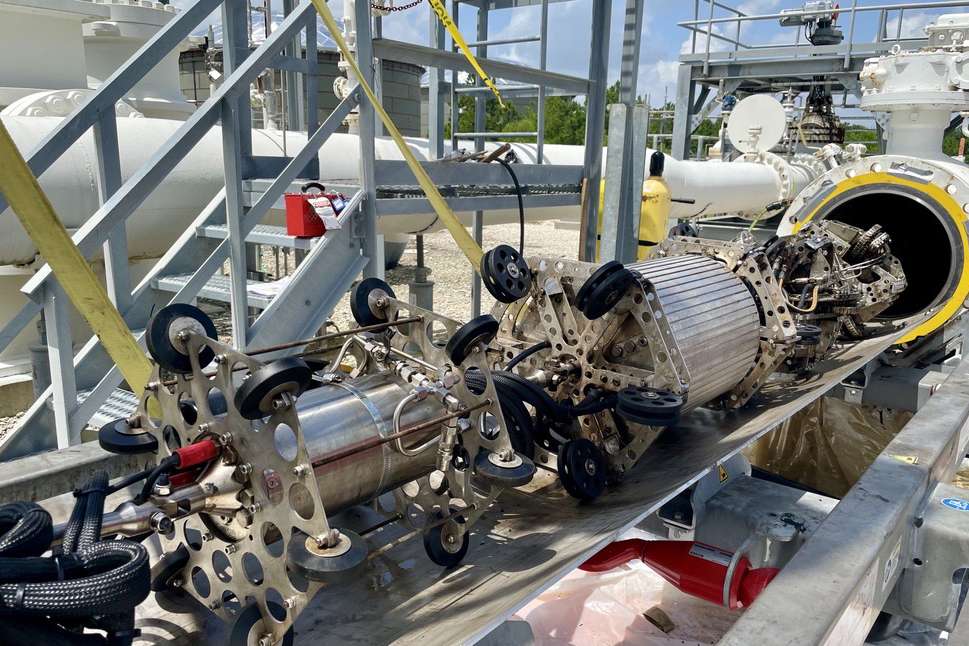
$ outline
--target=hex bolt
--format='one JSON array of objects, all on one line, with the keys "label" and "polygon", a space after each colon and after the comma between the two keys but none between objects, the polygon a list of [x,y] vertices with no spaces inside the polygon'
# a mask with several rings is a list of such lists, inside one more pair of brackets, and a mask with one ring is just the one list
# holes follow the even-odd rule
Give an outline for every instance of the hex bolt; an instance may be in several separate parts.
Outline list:
[{"label": "hex bolt", "polygon": [[248,506],[248,510],[251,514],[255,514],[260,511],[262,507],[260,503],[256,502]]},{"label": "hex bolt", "polygon": [[265,634],[259,638],[258,646],[272,646],[273,640],[272,636],[269,634]]},{"label": "hex bolt", "polygon": [[322,549],[333,547],[339,542],[340,536],[340,532],[335,528],[330,528],[328,532],[319,534],[315,538],[318,547]]},{"label": "hex bolt", "polygon": [[297,601],[295,597],[289,597],[284,600],[283,604],[286,609],[293,609],[297,605]]},{"label": "hex bolt", "polygon": [[184,585],[184,580],[180,577],[175,577],[169,581],[169,586],[179,588]]},{"label": "hex bolt", "polygon": [[174,529],[174,521],[167,515],[163,512],[155,512],[149,519],[150,527],[160,534],[170,534]]},{"label": "hex bolt", "polygon": [[217,354],[214,358],[214,362],[218,365],[220,365],[226,362],[227,358],[225,354]]},{"label": "hex bolt", "polygon": [[161,384],[157,381],[152,381],[146,384],[146,389],[154,392],[158,390]]},{"label": "hex bolt", "polygon": [[[232,433],[226,432],[219,436],[219,443],[223,446],[228,446],[232,441]],[[200,429],[201,431],[201,426]]]},{"label": "hex bolt", "polygon": [[221,601],[217,599],[212,601],[212,602],[208,604],[209,609],[214,610],[218,610],[221,606]]},{"label": "hex bolt", "polygon": [[213,534],[210,532],[206,531],[201,534],[201,537],[203,542],[207,542],[213,540]]},{"label": "hex bolt", "polygon": [[238,551],[238,547],[233,544],[229,544],[225,546],[224,551],[228,554],[232,554]]},{"label": "hex bolt", "polygon": [[241,476],[249,476],[252,472],[252,465],[249,463],[243,463],[237,466],[237,470]]},{"label": "hex bolt", "polygon": [[297,478],[301,478],[305,476],[308,469],[305,465],[300,464],[293,467],[292,471],[293,475],[297,477]]},{"label": "hex bolt", "polygon": [[513,449],[503,449],[499,454],[499,458],[504,462],[510,462],[514,460],[515,456]]}]

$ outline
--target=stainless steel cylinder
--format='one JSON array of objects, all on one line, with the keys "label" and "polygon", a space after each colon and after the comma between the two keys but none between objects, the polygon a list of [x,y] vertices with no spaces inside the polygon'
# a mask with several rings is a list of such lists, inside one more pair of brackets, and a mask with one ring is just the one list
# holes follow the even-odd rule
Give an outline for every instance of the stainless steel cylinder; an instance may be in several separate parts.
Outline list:
[{"label": "stainless steel cylinder", "polygon": [[[393,416],[396,407],[407,395],[410,390],[402,380],[390,373],[381,373],[347,382],[336,382],[304,393],[297,401],[297,412],[311,463],[351,447],[362,447],[376,439],[393,434]],[[429,473],[434,467],[436,452],[433,447],[413,457],[407,457],[396,450],[391,442],[368,449],[314,469],[323,502],[329,514],[369,501],[382,493]],[[405,428],[445,413],[443,406],[435,397],[431,396],[423,401],[410,403],[401,415],[400,427]],[[405,448],[421,444],[439,431],[433,429],[403,438]]]},{"label": "stainless steel cylinder", "polygon": [[626,266],[655,287],[660,304],[690,375],[687,408],[694,408],[703,405],[728,391],[739,383],[754,364],[759,346],[760,320],[755,300],[746,285],[720,261],[702,255],[685,255],[639,262]]}]

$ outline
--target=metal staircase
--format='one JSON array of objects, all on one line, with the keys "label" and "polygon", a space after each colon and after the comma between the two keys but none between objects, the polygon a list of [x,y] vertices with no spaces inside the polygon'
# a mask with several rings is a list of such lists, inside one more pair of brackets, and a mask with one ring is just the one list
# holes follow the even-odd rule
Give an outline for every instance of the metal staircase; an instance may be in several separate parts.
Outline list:
[{"label": "metal staircase", "polygon": [[[311,2],[286,3],[284,20],[254,51],[250,51],[245,3],[198,0],[170,22],[26,157],[37,176],[49,167],[88,130],[93,128],[100,155],[102,205],[72,237],[83,255],[90,257],[105,246],[110,295],[141,343],[150,314],[167,304],[202,298],[231,303],[233,341],[238,347],[265,346],[282,340],[309,336],[322,326],[337,301],[369,263],[360,231],[363,191],[358,189],[339,216],[342,226],[316,239],[297,239],[261,221],[297,179],[318,178],[318,149],[359,103],[359,92],[354,91],[320,124],[316,124],[316,56],[305,57],[293,44],[305,38],[305,51],[316,52],[317,16]],[[42,311],[47,329],[53,384],[31,406],[15,428],[0,440],[0,459],[79,442],[82,427],[131,413],[138,397],[122,387],[122,376],[96,338],[89,338],[75,351],[67,319],[67,307],[49,267],[45,265],[23,288],[32,299],[0,331],[0,347],[4,347]],[[225,81],[145,165],[122,185],[120,177],[114,105],[151,68],[221,6],[224,27]],[[131,290],[125,244],[125,222],[153,190],[164,185],[168,174],[198,141],[221,122],[226,184],[139,284]],[[252,155],[248,99],[250,83],[265,70],[273,67],[301,75],[308,142],[292,157],[266,158]],[[264,245],[300,250],[305,256],[289,278],[268,285],[248,278],[247,245]],[[230,268],[227,276],[220,274],[227,261]],[[258,312],[250,324],[250,311]]]},{"label": "metal staircase", "polygon": [[[98,152],[100,207],[72,236],[80,252],[89,259],[104,250],[108,293],[141,344],[151,314],[167,304],[203,298],[230,304],[233,344],[242,349],[313,336],[359,274],[382,275],[383,263],[377,218],[431,211],[405,162],[375,159],[375,110],[354,87],[321,124],[317,122],[317,16],[310,0],[282,0],[284,17],[256,47],[250,47],[247,3],[224,0],[194,0],[25,157],[38,177],[89,131],[93,131]],[[127,415],[138,402],[98,339],[72,340],[67,303],[48,265],[43,266],[23,288],[31,300],[0,328],[0,350],[43,313],[53,383],[29,408],[16,427],[0,438],[0,460],[78,443],[82,428]],[[223,82],[133,176],[122,182],[119,162],[115,106],[141,78],[220,8],[223,26]],[[610,3],[594,2],[591,28],[592,54],[588,79],[479,57],[479,61],[493,77],[588,97],[585,163],[558,167],[526,159],[515,170],[524,189],[524,208],[582,205],[587,222],[595,223],[601,160]],[[164,187],[170,173],[207,132],[220,126],[225,184],[134,288],[128,273],[126,222],[154,190]],[[360,174],[340,191],[352,196],[340,216],[342,226],[317,239],[296,239],[263,222],[271,209],[278,208],[284,193],[318,177],[319,149],[354,109],[359,112]],[[253,156],[249,89],[267,69],[285,71],[287,110],[307,133],[306,143],[287,157]],[[432,161],[423,164],[434,183],[457,191],[445,198],[454,211],[482,212],[518,208],[515,190],[503,169],[495,165]],[[445,50],[442,34],[433,48],[372,36],[370,2],[355,2],[356,54],[364,79],[373,85],[375,59],[404,60],[431,68],[431,86],[439,85],[443,70],[468,70],[463,56]],[[249,260],[256,245],[295,251],[302,259],[287,280],[263,283]],[[435,90],[431,104],[429,157],[441,160],[444,150],[442,95]],[[491,8],[500,9],[562,0],[492,0]],[[0,195],[0,213],[7,207]]]}]

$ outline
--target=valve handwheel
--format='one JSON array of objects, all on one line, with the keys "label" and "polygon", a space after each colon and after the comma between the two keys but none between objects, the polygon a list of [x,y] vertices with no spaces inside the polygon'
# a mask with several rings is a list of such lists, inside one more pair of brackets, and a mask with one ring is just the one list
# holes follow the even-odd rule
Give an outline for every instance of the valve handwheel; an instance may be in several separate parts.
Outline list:
[{"label": "valve handwheel", "polygon": [[668,391],[632,386],[619,390],[615,412],[626,420],[635,423],[651,426],[670,426],[675,424],[679,419],[684,402],[683,397]]},{"label": "valve handwheel", "polygon": [[244,419],[255,420],[272,414],[277,399],[285,393],[295,398],[302,394],[311,381],[312,372],[308,365],[299,358],[287,357],[267,364],[254,371],[241,385],[237,391],[234,400],[235,405]]},{"label": "valve handwheel", "polygon": [[[187,346],[181,338],[183,332],[197,333],[213,339],[219,337],[213,321],[197,307],[182,303],[176,303],[167,306],[158,311],[149,322],[145,337],[148,350],[155,361],[163,368],[171,372],[186,374],[193,372]],[[212,361],[215,355],[214,351],[206,346],[199,353],[199,367],[204,368]]]},{"label": "valve handwheel", "polygon": [[453,515],[441,524],[445,516],[438,510],[430,517],[432,521],[440,523],[426,530],[423,536],[423,542],[426,553],[430,560],[441,567],[450,568],[459,564],[468,552],[470,541],[470,533],[467,529],[465,519],[460,515]]},{"label": "valve handwheel", "polygon": [[473,319],[459,328],[446,344],[445,351],[455,366],[461,365],[471,354],[479,344],[487,345],[496,337],[499,327],[497,320],[489,314],[484,314]]},{"label": "valve handwheel", "polygon": [[387,298],[395,299],[396,295],[390,286],[384,281],[374,277],[370,277],[363,280],[353,289],[350,300],[351,313],[355,321],[362,326],[376,325],[387,322],[389,318],[388,309],[386,303]]},{"label": "valve handwheel", "polygon": [[529,291],[531,284],[531,272],[526,262],[519,252],[510,246],[502,244],[488,251],[482,256],[480,270],[483,284],[496,300],[505,303],[512,303],[524,297]]},{"label": "valve handwheel", "polygon": [[606,462],[602,453],[589,439],[579,438],[565,442],[560,448],[558,454],[558,468],[559,478],[563,486],[569,494],[580,501],[587,502],[594,500],[603,492],[606,482]]}]

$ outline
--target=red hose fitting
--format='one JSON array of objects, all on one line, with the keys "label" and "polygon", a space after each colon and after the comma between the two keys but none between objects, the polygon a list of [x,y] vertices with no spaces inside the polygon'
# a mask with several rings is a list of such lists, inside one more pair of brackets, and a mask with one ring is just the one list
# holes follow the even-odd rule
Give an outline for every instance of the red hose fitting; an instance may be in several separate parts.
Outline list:
[{"label": "red hose fitting", "polygon": [[648,541],[640,539],[630,539],[612,543],[581,565],[579,569],[590,572],[605,572],[635,559],[641,560],[676,588],[683,592],[732,609],[749,606],[779,572],[779,568],[764,568],[752,569],[749,560],[742,556],[737,560],[728,586],[727,581],[728,568],[734,555],[717,548],[690,541]]},{"label": "red hose fitting", "polygon": [[178,468],[182,470],[188,469],[203,464],[212,460],[218,456],[220,451],[218,446],[212,439],[206,439],[175,450],[174,454],[178,456],[179,460]]}]

